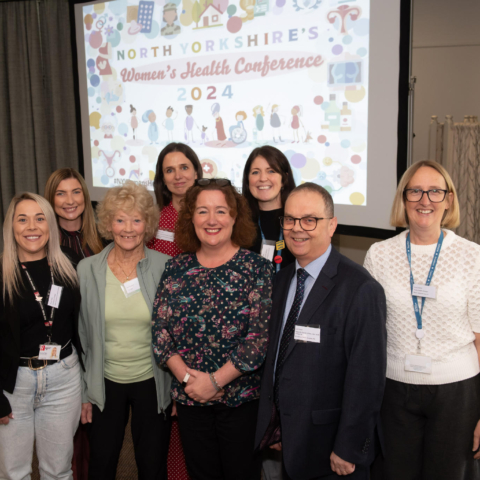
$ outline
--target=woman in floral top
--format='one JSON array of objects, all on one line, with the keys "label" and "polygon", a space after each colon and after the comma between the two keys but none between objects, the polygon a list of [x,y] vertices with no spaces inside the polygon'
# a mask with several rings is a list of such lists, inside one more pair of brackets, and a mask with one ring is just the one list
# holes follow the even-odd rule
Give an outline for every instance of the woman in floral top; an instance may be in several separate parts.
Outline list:
[{"label": "woman in floral top", "polygon": [[187,193],[176,225],[176,240],[182,250],[194,253],[184,253],[169,261],[160,283],[153,309],[153,333],[154,353],[159,364],[168,367],[174,375],[171,397],[177,401],[179,424],[189,474],[197,480],[260,479],[260,459],[253,451],[260,382],[260,370],[267,351],[273,269],[272,264],[258,255],[244,249],[253,242],[256,232],[246,201],[226,179],[200,179]]}]

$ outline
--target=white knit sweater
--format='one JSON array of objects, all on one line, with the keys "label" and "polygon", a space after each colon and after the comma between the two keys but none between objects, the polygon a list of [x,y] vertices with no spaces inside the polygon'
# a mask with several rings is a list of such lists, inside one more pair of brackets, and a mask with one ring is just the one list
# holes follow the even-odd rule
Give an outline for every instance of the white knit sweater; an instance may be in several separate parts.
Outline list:
[{"label": "white knit sweater", "polygon": [[[437,299],[426,299],[422,319],[425,336],[421,341],[422,355],[432,357],[432,373],[428,374],[404,371],[405,354],[417,354],[417,340],[415,336],[417,325],[414,312],[410,287],[409,265],[406,253],[406,237],[408,230],[388,240],[374,244],[367,253],[364,266],[384,288],[387,301],[387,378],[406,383],[437,385],[461,381],[475,376],[480,370],[477,352],[473,342],[475,338],[474,332],[480,333],[480,246],[457,236],[453,231],[443,230],[446,234],[431,284],[437,288]],[[437,244],[423,246],[412,244],[412,270],[415,283],[425,284]],[[418,303],[421,309],[421,297]]]}]

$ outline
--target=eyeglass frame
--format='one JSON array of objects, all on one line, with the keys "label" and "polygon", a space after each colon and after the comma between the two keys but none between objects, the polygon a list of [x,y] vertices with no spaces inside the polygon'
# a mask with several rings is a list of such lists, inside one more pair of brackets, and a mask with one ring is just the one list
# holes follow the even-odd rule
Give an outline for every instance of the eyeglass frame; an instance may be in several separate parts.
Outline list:
[{"label": "eyeglass frame", "polygon": [[[194,186],[198,186],[203,187],[207,186],[211,184],[215,184],[219,186],[220,187],[228,186],[232,186],[232,182],[228,179],[220,178],[202,178],[200,179],[195,179],[195,181]],[[204,182],[204,184],[203,184],[199,182]]]},{"label": "eyeglass frame", "polygon": [[[331,219],[335,217],[317,217],[309,216],[298,218],[287,216],[288,218],[292,218],[294,221],[294,225],[290,228],[286,228],[283,226],[283,222],[284,218],[287,218],[284,216],[280,216],[279,219],[281,228],[288,231],[292,230],[296,227],[295,226],[298,219],[300,227],[303,231],[314,231],[318,225],[318,221],[326,219]],[[315,226],[313,229],[309,230],[304,229],[304,228],[301,223],[301,219],[311,218],[316,220]]]},{"label": "eyeglass frame", "polygon": [[[418,189],[404,189],[404,192],[403,190],[405,200],[411,203],[415,203],[420,202],[423,198],[423,197],[426,192],[428,198],[430,202],[435,203],[441,203],[445,200],[446,196],[449,191],[444,189],[432,189],[425,191]],[[442,200],[438,201],[433,201],[430,197],[429,192],[433,191],[434,190],[440,191],[444,192],[444,196]],[[413,190],[417,190],[422,192],[422,193],[421,197],[417,200],[409,200],[407,197],[407,191],[411,191]]]}]

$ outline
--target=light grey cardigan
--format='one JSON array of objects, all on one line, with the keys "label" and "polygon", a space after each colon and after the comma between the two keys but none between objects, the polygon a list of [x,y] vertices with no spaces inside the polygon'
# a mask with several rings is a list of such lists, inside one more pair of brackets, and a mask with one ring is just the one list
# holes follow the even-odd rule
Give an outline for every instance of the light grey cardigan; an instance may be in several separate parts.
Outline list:
[{"label": "light grey cardigan", "polygon": [[[103,412],[105,401],[104,370],[105,352],[105,301],[107,262],[108,255],[114,247],[113,242],[99,254],[83,259],[78,265],[77,270],[80,283],[81,301],[79,324],[79,334],[84,355],[85,372],[82,372],[82,403],[92,402]],[[137,273],[142,293],[147,305],[151,312],[159,283],[164,270],[165,264],[171,257],[149,249],[145,247],[145,258],[140,261],[137,266]],[[171,375],[156,364],[152,350],[151,357],[157,394],[158,408],[159,413],[164,412],[171,402],[170,393]]]}]

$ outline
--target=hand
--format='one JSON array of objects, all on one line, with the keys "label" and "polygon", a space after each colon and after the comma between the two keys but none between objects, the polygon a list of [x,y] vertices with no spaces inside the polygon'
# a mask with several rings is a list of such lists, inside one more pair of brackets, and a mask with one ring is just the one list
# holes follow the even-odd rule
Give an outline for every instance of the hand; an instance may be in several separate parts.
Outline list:
[{"label": "hand", "polygon": [[[479,421],[476,426],[473,436],[473,446],[472,451],[476,452],[479,448],[480,444],[480,421]],[[474,455],[474,459],[480,459],[480,452],[478,452]]]},{"label": "hand", "polygon": [[355,464],[343,460],[339,457],[338,457],[333,451],[330,457],[331,469],[338,475],[349,475],[355,471]]},{"label": "hand", "polygon": [[177,409],[176,402],[174,399],[172,402],[172,409],[171,414],[172,418],[173,416],[177,416]]},{"label": "hand", "polygon": [[0,418],[0,425],[8,425],[10,420],[10,419],[14,419],[14,416],[12,412],[9,415],[4,417]]},{"label": "hand", "polygon": [[283,443],[279,442],[278,443],[271,445],[269,448],[279,451],[283,450],[282,449],[282,444]]},{"label": "hand", "polygon": [[209,374],[188,368],[186,373],[190,373],[190,377],[185,388],[185,392],[189,397],[198,402],[203,403],[214,399],[221,391],[223,396],[223,390],[217,392],[209,377]]},{"label": "hand", "polygon": [[89,403],[82,403],[81,419],[81,423],[84,424],[88,423],[92,423],[92,405],[89,401]]}]

